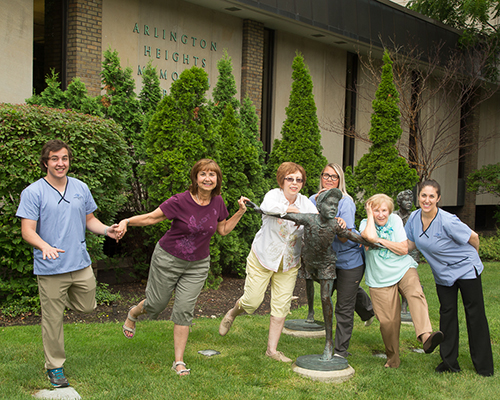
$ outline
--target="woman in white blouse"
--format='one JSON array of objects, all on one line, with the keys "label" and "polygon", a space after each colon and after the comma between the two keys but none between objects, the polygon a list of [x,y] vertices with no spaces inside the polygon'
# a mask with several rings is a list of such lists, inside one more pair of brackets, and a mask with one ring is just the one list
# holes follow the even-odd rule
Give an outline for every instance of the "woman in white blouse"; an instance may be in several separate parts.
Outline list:
[{"label": "woman in white blouse", "polygon": [[[267,286],[271,280],[271,311],[269,333],[266,355],[274,360],[286,362],[293,361],[276,348],[288,313],[300,263],[303,228],[290,221],[263,215],[261,228],[255,236],[250,254],[247,258],[245,287],[243,295],[227,313],[220,324],[219,332],[223,337],[229,331],[235,318],[243,312],[252,314],[262,303]],[[306,181],[306,174],[303,167],[293,162],[285,162],[277,170],[277,181],[280,188],[273,189],[266,194],[260,207],[264,212],[284,214],[288,213],[317,213],[317,209],[309,199],[299,193]]]}]

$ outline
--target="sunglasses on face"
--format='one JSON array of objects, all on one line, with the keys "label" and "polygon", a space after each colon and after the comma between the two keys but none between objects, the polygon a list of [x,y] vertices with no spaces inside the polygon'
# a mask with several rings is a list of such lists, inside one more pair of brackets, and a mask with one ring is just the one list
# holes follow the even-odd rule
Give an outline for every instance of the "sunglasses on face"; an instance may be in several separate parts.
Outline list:
[{"label": "sunglasses on face", "polygon": [[323,179],[327,180],[336,181],[340,178],[339,177],[338,175],[331,175],[326,173],[322,173],[321,175]]},{"label": "sunglasses on face", "polygon": [[284,180],[289,183],[291,183],[296,182],[300,184],[301,183],[303,183],[303,179],[301,178],[295,178],[289,177],[285,177]]}]

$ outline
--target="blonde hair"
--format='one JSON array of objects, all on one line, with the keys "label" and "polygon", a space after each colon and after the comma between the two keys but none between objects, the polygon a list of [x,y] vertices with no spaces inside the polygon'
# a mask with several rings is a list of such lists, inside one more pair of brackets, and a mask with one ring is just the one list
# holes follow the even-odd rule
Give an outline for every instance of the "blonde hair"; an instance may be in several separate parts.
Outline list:
[{"label": "blonde hair", "polygon": [[394,202],[392,198],[384,194],[375,194],[368,199],[365,204],[366,205],[367,203],[371,203],[373,208],[379,207],[384,203],[386,203],[389,209],[390,214],[394,211]]},{"label": "blonde hair", "polygon": [[[333,168],[339,178],[338,183],[339,181],[338,188],[342,193],[343,197],[347,197],[353,200],[351,196],[347,193],[346,189],[345,178],[344,173],[342,168],[339,164],[335,163],[330,163],[323,169],[322,174],[323,174],[327,167]],[[323,189],[321,177],[320,178],[320,190]]]}]

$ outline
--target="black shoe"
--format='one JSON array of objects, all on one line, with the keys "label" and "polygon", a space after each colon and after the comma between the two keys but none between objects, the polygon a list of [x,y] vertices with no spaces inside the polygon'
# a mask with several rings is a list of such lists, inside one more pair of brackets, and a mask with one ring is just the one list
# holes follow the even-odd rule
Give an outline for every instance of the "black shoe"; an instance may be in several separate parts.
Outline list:
[{"label": "black shoe", "polygon": [[447,372],[452,373],[456,373],[461,372],[460,368],[456,369],[453,369],[449,367],[443,362],[442,362],[435,368],[435,372],[438,373],[443,373]]},{"label": "black shoe", "polygon": [[55,369],[48,369],[47,372],[50,383],[56,388],[68,387],[69,383],[63,372],[63,368],[57,368]]},{"label": "black shoe", "polygon": [[423,345],[424,352],[427,354],[432,353],[438,345],[442,342],[444,338],[444,334],[440,331],[435,331],[437,332],[432,333]]}]

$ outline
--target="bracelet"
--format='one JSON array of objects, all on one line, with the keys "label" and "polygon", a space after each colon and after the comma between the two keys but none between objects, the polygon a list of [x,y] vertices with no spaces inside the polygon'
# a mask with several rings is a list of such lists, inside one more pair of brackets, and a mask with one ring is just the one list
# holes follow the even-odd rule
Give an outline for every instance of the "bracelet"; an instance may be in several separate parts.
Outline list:
[{"label": "bracelet", "polygon": [[130,222],[129,219],[125,219],[127,224],[127,226],[128,226]]},{"label": "bracelet", "polygon": [[104,236],[107,236],[107,233],[108,227],[105,227],[104,234]]}]

